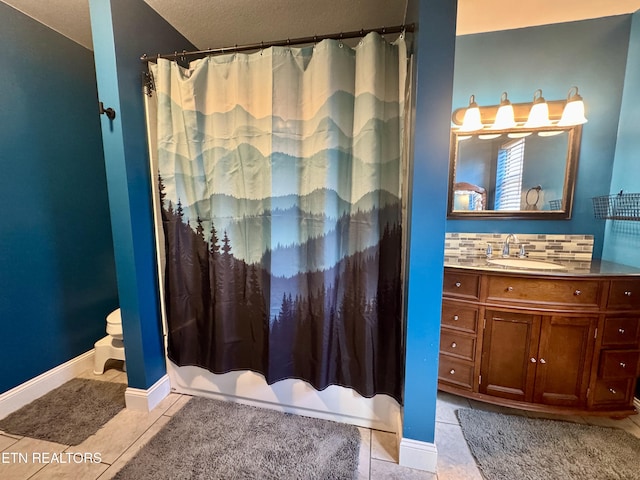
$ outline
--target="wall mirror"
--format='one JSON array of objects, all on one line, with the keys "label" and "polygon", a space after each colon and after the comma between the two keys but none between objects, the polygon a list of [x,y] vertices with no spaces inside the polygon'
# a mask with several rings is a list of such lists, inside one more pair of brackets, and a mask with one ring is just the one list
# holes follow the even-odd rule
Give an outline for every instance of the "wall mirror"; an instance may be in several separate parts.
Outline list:
[{"label": "wall mirror", "polygon": [[[448,218],[516,218],[539,219],[569,219],[571,215],[573,196],[581,136],[582,125],[562,126],[555,125],[536,128],[518,127],[500,130],[484,128],[470,132],[464,132],[457,128],[452,129],[451,135]],[[457,110],[453,117],[456,124],[456,114],[461,115]]]}]

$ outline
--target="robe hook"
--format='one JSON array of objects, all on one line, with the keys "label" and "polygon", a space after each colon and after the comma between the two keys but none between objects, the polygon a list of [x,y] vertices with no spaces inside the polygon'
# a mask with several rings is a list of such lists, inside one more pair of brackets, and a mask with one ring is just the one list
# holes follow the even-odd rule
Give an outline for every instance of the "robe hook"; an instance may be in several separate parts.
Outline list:
[{"label": "robe hook", "polygon": [[116,113],[114,109],[110,107],[106,109],[104,109],[104,107],[103,102],[99,102],[99,114],[105,114],[110,120],[114,120],[116,116]]}]

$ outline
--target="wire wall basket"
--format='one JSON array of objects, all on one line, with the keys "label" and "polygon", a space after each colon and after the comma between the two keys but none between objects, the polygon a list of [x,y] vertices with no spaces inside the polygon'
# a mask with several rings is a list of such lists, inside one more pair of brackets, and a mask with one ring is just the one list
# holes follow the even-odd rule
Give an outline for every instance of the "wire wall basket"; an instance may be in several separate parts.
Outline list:
[{"label": "wire wall basket", "polygon": [[640,193],[625,193],[621,192],[617,194],[594,197],[592,199],[595,218],[600,219],[627,220],[637,221],[640,220]]},{"label": "wire wall basket", "polygon": [[555,200],[550,200],[549,202],[550,206],[550,210],[561,210],[562,208],[562,201],[561,199],[557,199]]}]

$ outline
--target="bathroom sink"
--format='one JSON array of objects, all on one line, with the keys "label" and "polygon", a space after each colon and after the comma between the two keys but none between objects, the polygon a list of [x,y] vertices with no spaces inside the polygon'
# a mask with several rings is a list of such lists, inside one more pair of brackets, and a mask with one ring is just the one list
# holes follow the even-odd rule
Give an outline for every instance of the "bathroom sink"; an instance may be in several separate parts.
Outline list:
[{"label": "bathroom sink", "polygon": [[556,263],[530,259],[526,258],[496,258],[486,260],[489,264],[521,269],[544,270],[566,270],[565,266]]}]

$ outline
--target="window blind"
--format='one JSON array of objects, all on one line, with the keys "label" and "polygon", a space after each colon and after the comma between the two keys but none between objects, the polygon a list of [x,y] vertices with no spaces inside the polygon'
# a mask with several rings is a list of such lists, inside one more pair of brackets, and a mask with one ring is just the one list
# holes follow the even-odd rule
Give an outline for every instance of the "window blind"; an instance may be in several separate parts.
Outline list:
[{"label": "window blind", "polygon": [[525,142],[525,137],[505,143],[501,146],[498,153],[498,157],[496,177],[496,189],[494,210],[521,210],[521,204],[522,178],[523,169]]}]

